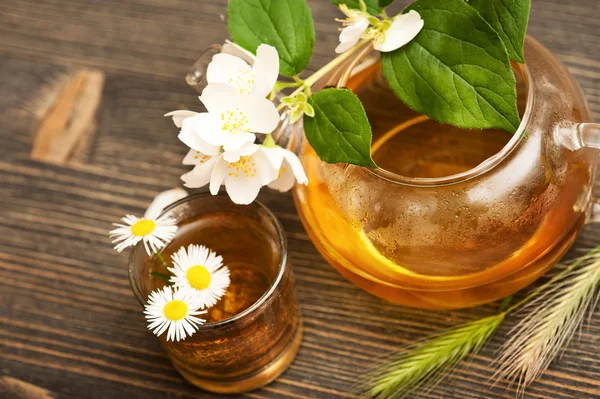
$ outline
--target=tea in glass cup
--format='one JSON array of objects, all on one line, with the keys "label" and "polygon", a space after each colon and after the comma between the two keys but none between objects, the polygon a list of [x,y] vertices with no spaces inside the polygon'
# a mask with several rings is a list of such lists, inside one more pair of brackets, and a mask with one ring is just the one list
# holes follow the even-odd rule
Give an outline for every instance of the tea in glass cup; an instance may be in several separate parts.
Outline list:
[{"label": "tea in glass cup", "polygon": [[[268,384],[288,367],[299,348],[302,335],[302,322],[295,292],[293,277],[287,255],[287,242],[281,226],[272,213],[259,202],[243,206],[233,204],[225,195],[213,197],[207,194],[199,194],[183,199],[166,209],[165,213],[177,221],[178,229],[176,236],[160,253],[169,266],[171,255],[183,247],[187,248],[190,244],[203,245],[222,257],[230,273],[230,284],[224,296],[201,317],[207,321],[191,336],[180,342],[167,341],[164,333],[160,338],[165,351],[179,373],[192,384],[209,391],[223,393],[236,393],[249,391]],[[144,249],[137,246],[130,258],[130,279],[133,290],[140,303],[145,304],[149,293],[165,286],[165,281],[151,277],[151,273],[165,273],[165,267],[156,256],[148,257]]]}]

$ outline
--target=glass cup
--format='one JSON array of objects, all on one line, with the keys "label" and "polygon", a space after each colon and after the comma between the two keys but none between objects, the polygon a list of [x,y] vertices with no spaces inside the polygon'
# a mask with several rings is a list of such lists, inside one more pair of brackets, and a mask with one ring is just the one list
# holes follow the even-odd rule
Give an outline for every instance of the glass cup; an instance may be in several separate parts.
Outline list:
[{"label": "glass cup", "polygon": [[[196,194],[170,205],[164,212],[176,220],[179,228],[175,238],[161,252],[166,262],[170,264],[170,256],[181,247],[192,243],[206,246],[222,256],[230,271],[231,283],[225,296],[201,318],[207,319],[207,323],[199,327],[195,334],[179,342],[167,342],[165,333],[159,338],[174,366],[187,381],[205,390],[220,393],[235,393],[246,392],[268,384],[280,375],[291,363],[300,346],[302,334],[302,322],[294,287],[294,281],[287,255],[287,241],[280,223],[266,207],[258,202],[244,206],[233,204],[226,195]],[[165,285],[164,281],[151,277],[150,273],[162,267],[157,257],[149,257],[141,245],[137,245],[130,256],[129,269],[131,288],[139,301],[143,306],[151,292]]]}]

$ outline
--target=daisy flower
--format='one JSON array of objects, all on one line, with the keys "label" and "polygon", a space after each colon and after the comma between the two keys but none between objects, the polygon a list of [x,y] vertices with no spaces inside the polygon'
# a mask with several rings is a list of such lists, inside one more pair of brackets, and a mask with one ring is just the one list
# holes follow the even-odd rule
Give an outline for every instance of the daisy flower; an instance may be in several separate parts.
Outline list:
[{"label": "daisy flower", "polygon": [[168,243],[174,236],[177,230],[176,221],[166,215],[158,218],[152,217],[139,218],[132,215],[127,215],[121,220],[125,223],[113,223],[117,228],[109,232],[111,238],[114,238],[113,243],[119,243],[113,248],[119,252],[142,241],[147,252],[150,256]]},{"label": "daisy flower", "polygon": [[148,328],[159,337],[167,330],[167,341],[178,341],[183,340],[188,336],[192,336],[197,330],[198,326],[204,324],[206,320],[196,317],[207,312],[199,310],[202,307],[193,294],[185,290],[176,290],[174,293],[170,287],[164,287],[163,289],[155,291],[149,296],[144,312],[146,318],[148,322]]},{"label": "daisy flower", "polygon": [[218,256],[207,248],[201,245],[190,244],[187,249],[182,246],[172,257],[174,267],[167,268],[174,275],[170,280],[177,289],[185,290],[193,295],[198,302],[201,308],[208,308],[213,306],[224,295],[226,290],[230,283],[229,270],[223,263],[222,257]]}]

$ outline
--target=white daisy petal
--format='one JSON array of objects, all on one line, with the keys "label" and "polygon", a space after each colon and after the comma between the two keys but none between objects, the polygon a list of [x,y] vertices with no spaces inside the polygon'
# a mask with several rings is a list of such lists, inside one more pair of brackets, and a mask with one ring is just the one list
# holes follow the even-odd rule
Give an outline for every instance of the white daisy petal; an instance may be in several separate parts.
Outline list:
[{"label": "white daisy petal", "polygon": [[148,322],[148,329],[152,331],[155,335],[159,336],[167,332],[166,341],[178,341],[183,340],[188,336],[192,336],[197,330],[198,326],[203,324],[205,320],[193,316],[207,313],[200,310],[200,304],[193,295],[189,295],[187,291],[178,289],[173,293],[172,288],[167,286],[150,294],[144,312],[146,318]]},{"label": "white daisy petal", "polygon": [[279,58],[277,50],[273,47],[262,43],[257,49],[256,55],[256,59],[253,65],[252,69],[254,73],[254,86],[250,94],[254,96],[265,97],[272,91],[279,74]]},{"label": "white daisy petal", "polygon": [[132,215],[128,215],[121,220],[126,223],[124,227],[119,227],[109,232],[110,237],[114,239],[112,243],[117,243],[114,249],[120,252],[127,247],[136,245],[142,240],[145,249],[150,256],[169,242],[174,236],[177,230],[176,221],[173,219],[165,216],[157,219],[150,217],[138,218]]},{"label": "white daisy petal", "polygon": [[178,110],[167,113],[163,116],[168,117],[172,117],[172,119],[176,127],[180,128],[184,119],[195,116],[197,113],[192,111],[186,110]]},{"label": "white daisy petal", "polygon": [[172,256],[173,266],[168,269],[173,275],[170,280],[180,292],[185,292],[191,294],[199,308],[207,308],[212,306],[224,295],[226,290],[230,283],[229,274],[229,270],[222,262],[222,257],[218,256],[207,248],[199,245],[191,244],[186,248],[182,247]]},{"label": "white daisy petal", "polygon": [[188,192],[181,188],[176,188],[170,190],[164,191],[158,194],[147,209],[144,215],[145,218],[154,218],[158,217],[164,208],[177,201],[188,196]]},{"label": "white daisy petal", "polygon": [[391,26],[385,31],[385,38],[383,42],[376,40],[374,42],[374,48],[379,51],[384,52],[388,52],[393,51],[403,46],[411,41],[421,30],[423,28],[424,22],[417,11],[412,10],[407,13],[400,15],[394,19]]}]

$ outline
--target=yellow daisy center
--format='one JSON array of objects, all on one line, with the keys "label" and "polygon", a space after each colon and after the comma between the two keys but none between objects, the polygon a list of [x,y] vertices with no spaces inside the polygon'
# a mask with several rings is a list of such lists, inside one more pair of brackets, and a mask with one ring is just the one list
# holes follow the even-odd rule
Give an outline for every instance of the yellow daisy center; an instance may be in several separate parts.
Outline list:
[{"label": "yellow daisy center", "polygon": [[194,288],[198,290],[202,290],[208,288],[210,284],[211,280],[211,275],[207,268],[203,266],[191,266],[186,273],[186,277],[190,285]]},{"label": "yellow daisy center", "polygon": [[188,312],[188,308],[187,304],[180,300],[174,300],[166,304],[163,310],[165,317],[171,321],[177,321],[182,319],[186,316]]},{"label": "yellow daisy center", "polygon": [[145,236],[151,234],[154,230],[156,226],[155,222],[151,220],[145,219],[141,219],[131,226],[131,231],[134,236]]},{"label": "yellow daisy center", "polygon": [[228,166],[229,172],[228,176],[239,178],[241,173],[246,177],[254,177],[257,171],[256,164],[252,156],[241,156],[237,162],[229,163]]},{"label": "yellow daisy center", "polygon": [[248,124],[248,119],[243,112],[236,108],[235,110],[231,110],[221,113],[221,119],[223,123],[222,130],[231,132],[233,134],[249,133],[250,131]]}]

